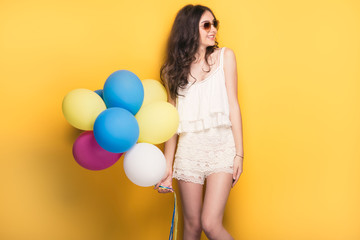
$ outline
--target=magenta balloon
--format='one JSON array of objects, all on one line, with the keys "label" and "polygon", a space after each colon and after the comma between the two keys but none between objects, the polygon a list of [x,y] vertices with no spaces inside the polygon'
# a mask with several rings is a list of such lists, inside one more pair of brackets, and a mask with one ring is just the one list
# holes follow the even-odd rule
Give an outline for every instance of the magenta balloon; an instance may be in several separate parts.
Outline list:
[{"label": "magenta balloon", "polygon": [[118,161],[123,153],[113,153],[106,150],[101,147],[96,141],[94,136],[93,131],[87,131],[82,133],[81,133],[74,143],[73,146],[73,155],[78,164],[87,169],[92,170],[102,170],[107,168],[111,166]]}]

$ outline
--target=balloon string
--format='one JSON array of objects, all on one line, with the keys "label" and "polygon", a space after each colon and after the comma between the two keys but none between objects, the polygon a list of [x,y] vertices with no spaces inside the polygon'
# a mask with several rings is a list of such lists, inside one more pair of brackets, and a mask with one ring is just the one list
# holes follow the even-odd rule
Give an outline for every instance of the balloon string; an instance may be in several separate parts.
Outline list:
[{"label": "balloon string", "polygon": [[177,234],[178,216],[178,212],[176,207],[177,203],[176,193],[175,192],[172,188],[160,185],[159,188],[166,189],[168,189],[173,190],[174,196],[174,207],[173,211],[171,227],[170,229],[169,240],[176,240],[177,238]]}]

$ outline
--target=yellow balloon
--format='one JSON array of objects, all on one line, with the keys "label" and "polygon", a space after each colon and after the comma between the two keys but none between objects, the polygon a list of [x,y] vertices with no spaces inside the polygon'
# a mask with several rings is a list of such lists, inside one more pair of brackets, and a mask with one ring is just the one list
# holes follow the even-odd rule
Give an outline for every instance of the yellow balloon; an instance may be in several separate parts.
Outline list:
[{"label": "yellow balloon", "polygon": [[70,124],[76,128],[83,130],[93,130],[93,126],[95,121],[97,117],[102,111],[106,110],[106,106],[104,102],[100,96],[96,93],[90,90],[86,89],[76,89],[69,92],[64,98],[62,104],[62,108],[63,114],[66,119]]},{"label": "yellow balloon", "polygon": [[159,81],[151,79],[144,79],[146,80],[142,80],[143,88],[144,86],[144,98],[142,106],[144,106],[150,103],[158,101],[167,101],[167,93],[165,87]]},{"label": "yellow balloon", "polygon": [[176,132],[179,124],[179,117],[177,109],[171,104],[167,102],[163,101],[157,101],[143,106],[135,116],[138,122],[140,132],[138,142],[144,142],[154,144],[159,144],[164,142],[171,138]]}]

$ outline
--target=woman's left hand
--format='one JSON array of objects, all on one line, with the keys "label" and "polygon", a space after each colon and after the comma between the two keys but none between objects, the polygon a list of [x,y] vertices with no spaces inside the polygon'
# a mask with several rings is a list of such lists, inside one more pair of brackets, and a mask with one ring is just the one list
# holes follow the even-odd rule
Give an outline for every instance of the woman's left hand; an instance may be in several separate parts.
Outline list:
[{"label": "woman's left hand", "polygon": [[232,189],[238,181],[238,180],[240,176],[243,171],[243,158],[239,157],[240,156],[235,156],[234,158],[233,175],[233,180]]}]

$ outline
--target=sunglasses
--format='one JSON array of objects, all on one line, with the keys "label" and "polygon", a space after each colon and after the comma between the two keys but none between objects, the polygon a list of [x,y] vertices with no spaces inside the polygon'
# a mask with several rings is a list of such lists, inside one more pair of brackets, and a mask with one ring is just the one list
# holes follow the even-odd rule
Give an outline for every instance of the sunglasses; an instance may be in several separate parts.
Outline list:
[{"label": "sunglasses", "polygon": [[212,25],[218,30],[219,26],[219,20],[216,20],[216,18],[213,22],[212,24],[210,21],[206,21],[201,25],[202,29],[203,27],[205,31],[209,32],[211,28],[211,24]]}]

